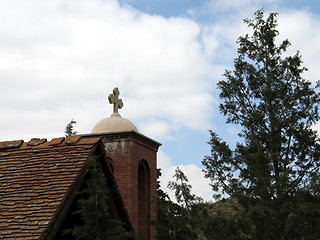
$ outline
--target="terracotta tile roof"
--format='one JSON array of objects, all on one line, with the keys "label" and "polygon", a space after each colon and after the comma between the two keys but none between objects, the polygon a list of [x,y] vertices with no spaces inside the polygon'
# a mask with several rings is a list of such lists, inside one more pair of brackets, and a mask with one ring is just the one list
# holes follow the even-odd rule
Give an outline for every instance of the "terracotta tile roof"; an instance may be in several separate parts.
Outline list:
[{"label": "terracotta tile roof", "polygon": [[101,143],[99,137],[91,138],[76,136],[71,136],[66,138],[56,138],[48,142],[44,139],[33,139],[29,142],[15,141],[0,142],[0,239],[43,239],[62,207],[64,202],[81,173],[82,169],[89,158]]}]

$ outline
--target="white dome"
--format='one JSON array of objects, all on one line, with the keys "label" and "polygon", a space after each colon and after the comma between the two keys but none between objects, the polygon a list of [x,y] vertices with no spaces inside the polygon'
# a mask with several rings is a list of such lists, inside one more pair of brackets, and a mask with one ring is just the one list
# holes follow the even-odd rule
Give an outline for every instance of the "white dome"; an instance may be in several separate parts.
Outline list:
[{"label": "white dome", "polygon": [[122,118],[120,114],[116,113],[113,113],[110,117],[103,119],[96,124],[92,130],[92,133],[104,133],[121,132],[125,132],[134,131],[138,132],[138,130],[134,124],[126,118]]}]

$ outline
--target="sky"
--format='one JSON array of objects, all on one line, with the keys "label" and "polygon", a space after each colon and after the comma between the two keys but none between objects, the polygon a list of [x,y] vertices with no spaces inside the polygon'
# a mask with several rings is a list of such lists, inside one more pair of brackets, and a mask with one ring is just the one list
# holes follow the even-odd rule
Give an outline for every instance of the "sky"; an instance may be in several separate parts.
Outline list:
[{"label": "sky", "polygon": [[222,75],[226,69],[233,70],[233,60],[237,55],[237,38],[247,33],[248,29],[243,22],[243,18],[253,18],[256,10],[264,8],[267,16],[270,12],[279,12],[279,41],[289,39],[292,44],[287,53],[292,55],[300,51],[304,64],[309,70],[303,77],[314,83],[320,78],[320,2],[315,0],[124,0],[12,0],[0,2],[0,141],[37,138],[45,138],[50,139],[64,135],[65,126],[73,119],[77,122],[75,129],[80,134],[90,133],[95,124],[102,119],[111,115],[113,106],[108,103],[107,96],[111,93],[114,87],[118,87],[125,106],[118,113],[134,123],[142,134],[162,143],[158,153],[158,167],[162,169],[161,186],[166,190],[167,182],[171,180],[175,169],[178,165],[187,176],[192,187],[192,192],[208,201],[212,200],[213,193],[202,171],[201,161],[205,155],[210,155],[209,130],[217,132],[220,137],[232,145],[238,140],[237,134],[239,129],[235,126],[225,125],[225,118],[219,112],[219,93],[216,86],[217,82],[224,79]]}]

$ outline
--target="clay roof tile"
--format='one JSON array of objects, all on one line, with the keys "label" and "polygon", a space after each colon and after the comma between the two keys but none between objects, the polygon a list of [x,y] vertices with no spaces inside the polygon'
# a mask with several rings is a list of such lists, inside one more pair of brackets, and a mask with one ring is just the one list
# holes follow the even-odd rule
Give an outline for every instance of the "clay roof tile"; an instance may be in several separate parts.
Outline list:
[{"label": "clay roof tile", "polygon": [[5,149],[17,148],[20,147],[23,142],[23,140],[16,140],[14,141],[8,141],[0,142],[0,150]]},{"label": "clay roof tile", "polygon": [[67,136],[67,138],[65,140],[65,144],[69,145],[74,144],[75,144],[80,140],[81,136],[74,135],[72,136]]},{"label": "clay roof tile", "polygon": [[59,137],[61,138],[53,138],[49,143],[49,145],[56,145],[61,144],[64,140],[66,138],[62,137]]},{"label": "clay roof tile", "polygon": [[36,138],[32,138],[27,144],[29,146],[37,146],[46,142],[47,142],[47,139],[43,138],[43,139]]},{"label": "clay roof tile", "polygon": [[0,142],[0,178],[1,182],[0,187],[0,239],[41,239],[50,228],[51,224],[59,213],[63,204],[64,199],[68,197],[78,179],[85,167],[87,161],[98,146],[99,138],[89,138],[77,136],[72,136],[65,138],[56,138],[48,142],[44,139],[33,139],[25,144],[22,140],[16,141],[12,141]]}]

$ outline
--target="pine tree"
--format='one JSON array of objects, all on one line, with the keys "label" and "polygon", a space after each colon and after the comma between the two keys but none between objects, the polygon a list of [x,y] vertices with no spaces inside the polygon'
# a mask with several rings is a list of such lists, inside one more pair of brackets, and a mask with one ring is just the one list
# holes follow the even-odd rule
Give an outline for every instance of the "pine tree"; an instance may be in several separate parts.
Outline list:
[{"label": "pine tree", "polygon": [[[188,180],[184,173],[177,167],[174,177],[174,181],[170,181],[168,184],[169,188],[175,191],[176,202],[172,201],[167,193],[160,189],[159,181],[158,184],[158,191],[157,212],[158,218],[157,227],[158,233],[157,240],[173,240],[196,239],[199,232],[198,227],[199,222],[198,215],[201,202],[202,204],[202,199],[198,197],[191,193],[191,186],[188,182]],[[158,177],[161,177],[161,172],[162,171],[158,170]]]},{"label": "pine tree", "polygon": [[174,175],[175,181],[169,181],[168,186],[168,188],[175,191],[175,196],[178,204],[179,204],[186,209],[189,215],[190,215],[192,210],[192,206],[202,202],[203,200],[199,197],[198,197],[194,194],[191,193],[192,186],[188,183],[188,179],[187,177],[182,170],[178,167],[177,167]]},{"label": "pine tree", "polygon": [[101,240],[105,239],[112,240],[122,240],[133,239],[133,234],[126,231],[121,221],[112,216],[110,207],[111,197],[107,184],[107,180],[97,157],[90,159],[90,163],[85,186],[79,194],[81,196],[78,201],[79,208],[74,214],[81,218],[82,224],[73,227],[65,232],[71,234],[75,239],[84,240]]},{"label": "pine tree", "polygon": [[76,135],[77,133],[78,132],[73,130],[74,126],[74,124],[78,123],[72,119],[66,126],[65,131],[66,136]]},{"label": "pine tree", "polygon": [[253,30],[253,34],[239,37],[238,57],[234,61],[234,71],[227,70],[224,75],[226,79],[218,83],[221,99],[220,110],[227,118],[226,123],[231,124],[238,124],[242,129],[239,135],[244,141],[237,144],[234,150],[230,149],[229,145],[218,137],[217,133],[210,131],[211,137],[211,155],[205,157],[202,162],[205,168],[206,177],[211,178],[214,191],[222,190],[226,194],[237,197],[239,201],[247,210],[248,215],[252,220],[252,239],[316,239],[311,236],[320,236],[319,229],[319,221],[312,218],[320,213],[319,209],[316,205],[319,201],[320,146],[317,132],[311,128],[319,119],[318,107],[320,102],[319,94],[309,81],[303,79],[302,74],[307,70],[302,64],[301,56],[298,51],[294,56],[286,56],[285,52],[290,45],[289,40],[284,40],[278,46],[276,39],[279,33],[277,29],[277,13],[272,13],[265,19],[263,10],[258,10],[255,15],[255,19],[244,19],[245,23]]}]

